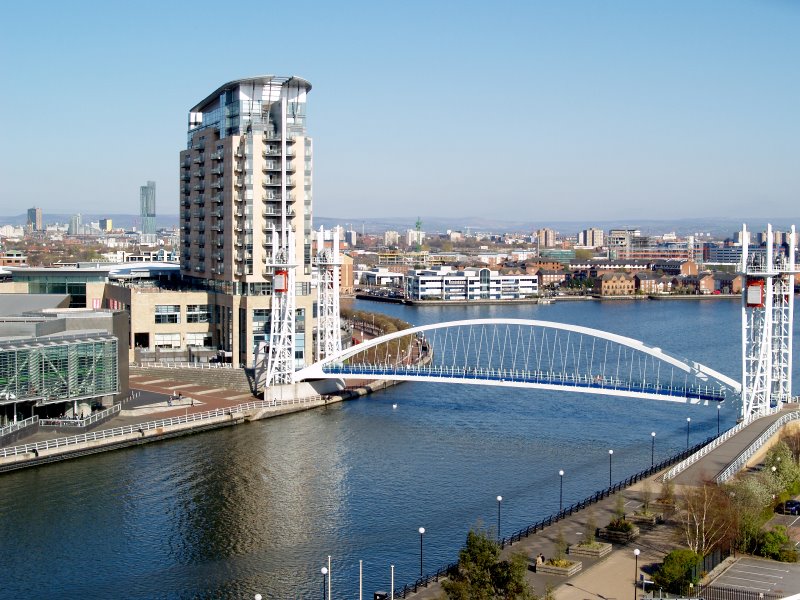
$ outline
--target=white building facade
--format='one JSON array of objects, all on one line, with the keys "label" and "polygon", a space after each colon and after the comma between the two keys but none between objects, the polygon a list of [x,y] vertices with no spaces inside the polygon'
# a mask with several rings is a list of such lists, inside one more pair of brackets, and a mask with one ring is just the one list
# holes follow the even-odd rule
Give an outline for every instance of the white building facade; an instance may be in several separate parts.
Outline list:
[{"label": "white building facade", "polygon": [[484,300],[509,300],[533,297],[539,294],[538,276],[530,274],[503,274],[486,268],[457,271],[446,266],[435,269],[410,271],[406,276],[406,297],[411,300],[434,300],[457,301]]}]

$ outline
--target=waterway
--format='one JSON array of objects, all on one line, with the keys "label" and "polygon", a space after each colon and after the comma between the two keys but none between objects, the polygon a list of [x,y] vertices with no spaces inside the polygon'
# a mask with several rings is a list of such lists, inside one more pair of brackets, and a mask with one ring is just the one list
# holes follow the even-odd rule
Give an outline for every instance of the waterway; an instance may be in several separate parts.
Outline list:
[{"label": "waterway", "polygon": [[[616,481],[651,464],[651,431],[656,431],[656,461],[685,447],[688,416],[692,444],[717,431],[717,407],[531,390],[436,384],[408,383],[357,401],[170,441],[8,474],[0,477],[0,598],[254,598],[321,598],[322,568],[331,554],[333,598],[358,598],[358,560],[364,560],[364,598],[389,587],[390,564],[394,564],[398,586],[419,576],[419,526],[425,527],[424,558],[426,572],[454,560],[470,526],[496,527],[498,494],[503,496],[500,530],[507,534],[558,510],[559,470],[563,468],[565,504],[580,499],[608,484],[608,450],[613,448],[612,475]],[[740,304],[735,300],[680,302],[559,303],[545,306],[415,307],[358,302],[356,308],[385,311],[415,324],[478,317],[538,318],[590,326],[637,338],[670,352],[692,358],[737,378],[740,374]],[[722,429],[734,424],[739,406],[725,404],[721,411]]]}]

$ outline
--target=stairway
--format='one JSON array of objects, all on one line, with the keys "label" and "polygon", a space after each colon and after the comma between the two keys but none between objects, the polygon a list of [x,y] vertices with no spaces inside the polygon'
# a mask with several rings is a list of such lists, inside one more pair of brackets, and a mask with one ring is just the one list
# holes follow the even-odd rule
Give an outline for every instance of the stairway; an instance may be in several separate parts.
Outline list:
[{"label": "stairway", "polygon": [[254,382],[252,369],[214,368],[207,369],[184,367],[173,368],[155,367],[138,367],[130,366],[130,375],[142,376],[153,380],[160,379],[173,381],[177,383],[195,384],[200,386],[212,388],[225,388],[231,390],[245,392],[252,392]]}]

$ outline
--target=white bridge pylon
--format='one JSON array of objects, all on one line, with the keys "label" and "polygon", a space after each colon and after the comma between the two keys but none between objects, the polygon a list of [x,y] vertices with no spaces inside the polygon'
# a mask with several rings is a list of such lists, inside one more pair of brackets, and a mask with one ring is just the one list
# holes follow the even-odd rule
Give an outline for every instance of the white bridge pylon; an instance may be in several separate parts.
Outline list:
[{"label": "white bridge pylon", "polygon": [[696,403],[718,402],[741,393],[741,383],[702,364],[673,356],[635,339],[587,327],[537,320],[495,318],[445,322],[415,327],[392,333],[357,344],[296,372],[294,380],[363,378],[389,380],[442,382],[544,389]]}]

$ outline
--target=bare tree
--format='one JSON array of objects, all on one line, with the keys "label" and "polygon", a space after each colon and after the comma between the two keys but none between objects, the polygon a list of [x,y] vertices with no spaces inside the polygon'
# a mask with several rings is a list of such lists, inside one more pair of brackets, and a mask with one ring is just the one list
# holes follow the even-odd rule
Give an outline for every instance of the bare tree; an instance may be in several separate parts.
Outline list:
[{"label": "bare tree", "polygon": [[700,487],[687,488],[680,502],[680,517],[682,533],[688,548],[702,556],[704,556],[725,542],[729,542],[735,530],[735,513],[732,509],[730,498],[719,486],[712,482],[706,481]]}]

